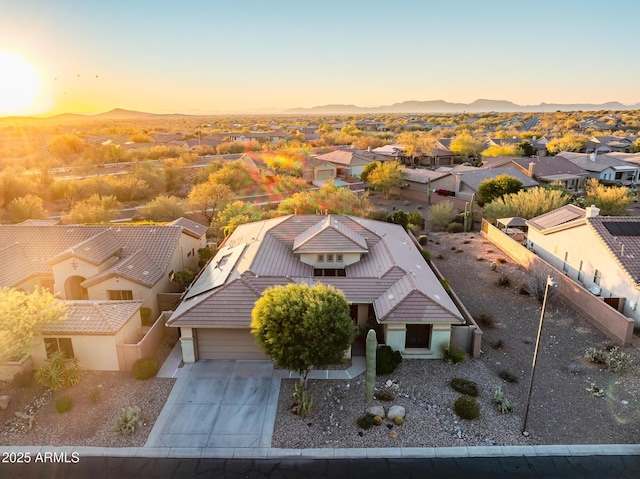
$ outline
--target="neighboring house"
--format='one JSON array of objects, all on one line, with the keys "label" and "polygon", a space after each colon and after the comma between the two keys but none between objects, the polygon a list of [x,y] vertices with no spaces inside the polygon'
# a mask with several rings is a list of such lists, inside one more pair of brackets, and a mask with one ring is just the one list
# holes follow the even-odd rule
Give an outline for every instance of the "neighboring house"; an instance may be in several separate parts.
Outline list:
[{"label": "neighboring house", "polygon": [[155,316],[159,313],[157,294],[177,291],[177,285],[171,282],[173,273],[198,266],[198,249],[206,245],[206,227],[185,218],[181,218],[165,225],[104,225],[96,226],[74,225],[0,225],[0,260],[3,266],[0,276],[0,287],[14,287],[29,291],[36,286],[47,288],[62,299],[77,300],[142,300],[145,307],[150,308]]},{"label": "neighboring house", "polygon": [[180,328],[183,360],[188,363],[201,359],[265,359],[264,355],[250,332],[251,312],[264,290],[275,285],[325,283],[341,290],[351,306],[351,318],[360,327],[375,327],[379,341],[399,351],[407,358],[441,358],[440,343],[449,344],[452,326],[465,324],[461,314],[406,232],[399,225],[356,217],[332,215],[292,215],[240,225],[228,239],[190,289],[181,303],[167,322],[167,326]]},{"label": "neighboring house", "polygon": [[491,179],[504,174],[511,176],[522,182],[524,189],[531,188],[540,185],[537,181],[521,172],[520,169],[514,166],[505,166],[491,169],[481,168],[459,171],[453,174],[455,181],[455,196],[465,200],[470,200],[473,194],[478,194],[478,188],[483,181]]},{"label": "neighboring house", "polygon": [[335,164],[325,161],[319,160],[316,158],[311,157],[306,160],[303,166],[302,176],[304,180],[317,184],[323,184],[336,179],[337,173],[337,168]]},{"label": "neighboring house", "polygon": [[588,153],[596,152],[594,153],[619,152],[630,153],[633,143],[639,138],[636,136],[626,136],[622,137],[614,136],[594,136],[590,138],[585,147],[585,151]]},{"label": "neighboring house", "polygon": [[365,120],[361,121],[357,121],[355,124],[356,128],[362,131],[373,131],[382,132],[386,131],[386,127],[384,122],[380,122],[369,120]]},{"label": "neighboring house", "polygon": [[400,188],[393,188],[391,193],[400,195],[407,200],[427,202],[429,198],[429,189],[433,195],[433,190],[447,190],[452,191],[455,186],[455,179],[449,172],[438,172],[433,170],[420,168],[403,168],[402,170],[404,177],[404,187],[401,191]]},{"label": "neighboring house", "polygon": [[586,177],[588,176],[588,172],[564,158],[555,156],[553,157],[538,157],[516,158],[512,159],[513,164],[518,166],[523,173],[539,182],[543,185],[560,184],[568,191],[572,193],[577,193],[581,191]]},{"label": "neighboring house", "polygon": [[361,150],[352,148],[343,150],[335,150],[325,154],[317,155],[316,160],[329,162],[337,167],[337,176],[352,177],[360,177],[365,166],[376,161],[389,161],[388,157],[366,150]]},{"label": "neighboring house", "polygon": [[640,217],[613,217],[599,216],[599,210],[594,206],[582,209],[572,205],[568,205],[532,219],[528,221],[528,247],[543,259],[562,271],[590,291],[640,325],[640,312],[637,307],[640,296]]},{"label": "neighboring house", "polygon": [[82,369],[89,370],[105,370],[112,371],[127,370],[117,345],[128,344],[135,344],[143,337],[140,311],[143,301],[65,301],[67,305],[65,319],[44,329],[41,335],[34,339],[30,353],[35,368],[43,365],[51,352],[63,351],[68,358],[77,358]]},{"label": "neighboring house", "polygon": [[276,142],[282,139],[285,139],[286,135],[283,131],[275,131],[265,132],[260,131],[256,132],[229,133],[225,135],[229,137],[229,141],[234,142],[246,143],[247,142]]},{"label": "neighboring house", "polygon": [[275,157],[275,153],[267,152],[260,153],[254,152],[246,152],[236,161],[243,164],[247,167],[248,171],[258,173],[263,177],[275,177],[276,175],[275,171],[267,164],[266,159],[268,156]]},{"label": "neighboring house", "polygon": [[588,177],[600,180],[604,183],[622,185],[631,185],[636,183],[640,178],[640,166],[612,157],[607,154],[597,155],[593,153],[588,154],[584,153],[564,152],[560,152],[555,156],[565,158],[588,172]]},{"label": "neighboring house", "polygon": [[390,159],[402,162],[404,158],[404,147],[399,144],[388,144],[374,149],[371,151],[375,154],[382,155]]}]

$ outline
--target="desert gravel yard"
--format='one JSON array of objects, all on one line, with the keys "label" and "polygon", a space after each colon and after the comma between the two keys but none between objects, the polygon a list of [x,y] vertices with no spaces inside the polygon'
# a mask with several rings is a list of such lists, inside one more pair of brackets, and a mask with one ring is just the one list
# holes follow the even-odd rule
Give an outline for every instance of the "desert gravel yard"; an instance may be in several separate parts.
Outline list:
[{"label": "desert gravel yard", "polygon": [[[529,437],[522,437],[521,428],[541,307],[536,299],[519,293],[520,285],[526,281],[527,273],[478,233],[453,234],[430,233],[428,247],[436,265],[475,318],[484,318],[482,358],[453,365],[437,360],[404,361],[393,374],[377,377],[377,389],[385,389],[391,380],[395,400],[391,403],[373,402],[380,405],[399,404],[406,408],[406,421],[401,427],[389,423],[363,431],[355,423],[365,408],[364,376],[348,381],[310,381],[310,391],[315,403],[310,417],[302,419],[290,412],[293,381],[283,381],[272,443],[272,447],[420,447],[558,444],[594,444],[637,443],[640,432],[640,356],[635,348],[624,349],[633,357],[632,369],[617,374],[584,359],[586,348],[602,348],[611,345],[605,336],[556,298],[547,305],[528,421]],[[459,395],[448,384],[454,376],[475,381],[479,387],[480,417],[474,420],[461,420],[453,411],[453,403]],[[499,386],[506,398],[516,404],[516,412],[501,414],[491,399]],[[601,389],[605,396],[598,397],[586,391]],[[500,286],[496,283],[505,274],[509,285]],[[500,373],[514,382],[508,382],[498,377]],[[490,267],[492,262],[498,263],[495,272]]]}]

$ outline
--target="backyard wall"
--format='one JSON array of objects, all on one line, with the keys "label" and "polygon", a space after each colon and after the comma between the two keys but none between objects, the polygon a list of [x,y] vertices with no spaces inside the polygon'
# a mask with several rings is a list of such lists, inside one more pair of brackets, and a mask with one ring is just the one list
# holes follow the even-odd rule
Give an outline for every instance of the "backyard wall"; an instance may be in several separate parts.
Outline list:
[{"label": "backyard wall", "polygon": [[562,271],[558,270],[542,259],[483,219],[482,228],[482,234],[490,241],[498,247],[515,261],[528,269],[537,268],[541,270],[542,274],[550,274],[558,283],[557,291],[562,297],[564,301],[613,341],[620,346],[626,346],[630,344],[633,335],[634,321],[608,305],[600,298],[585,290],[581,285],[570,278]]},{"label": "backyard wall", "polygon": [[118,357],[119,367],[121,371],[131,371],[133,365],[138,359],[146,357],[152,357],[164,339],[166,335],[177,334],[176,328],[167,328],[165,324],[169,317],[167,312],[164,311],[139,342],[135,344],[129,344],[121,343],[116,345]]}]

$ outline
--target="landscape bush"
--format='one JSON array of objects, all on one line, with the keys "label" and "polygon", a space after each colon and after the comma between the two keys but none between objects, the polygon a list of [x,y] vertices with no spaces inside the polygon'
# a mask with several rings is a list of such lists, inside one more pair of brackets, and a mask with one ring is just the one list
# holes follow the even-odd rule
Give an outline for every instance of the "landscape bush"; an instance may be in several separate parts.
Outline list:
[{"label": "landscape bush", "polygon": [[47,363],[35,370],[35,377],[38,383],[54,392],[74,386],[78,384],[80,380],[81,372],[77,358],[67,359],[64,351],[56,351],[51,353]]},{"label": "landscape bush", "polygon": [[373,427],[374,425],[374,417],[370,415],[366,414],[364,415],[359,417],[356,422],[359,428],[367,430]]},{"label": "landscape bush", "polygon": [[492,400],[498,409],[499,412],[503,414],[510,412],[515,411],[516,405],[505,398],[501,386],[498,386],[493,395]]},{"label": "landscape bush", "polygon": [[588,348],[585,352],[585,358],[591,362],[604,365],[610,372],[622,372],[630,367],[632,358],[631,355],[620,350],[618,346],[614,346],[607,348],[600,349],[592,348]]},{"label": "landscape bush", "polygon": [[132,371],[133,376],[138,379],[142,380],[146,380],[155,377],[160,367],[158,361],[154,358],[140,358],[133,364]]},{"label": "landscape bush", "polygon": [[515,375],[509,371],[503,369],[498,372],[498,376],[505,381],[509,383],[517,383],[519,382],[519,378]]},{"label": "landscape bush", "polygon": [[431,253],[427,250],[423,249],[422,251],[421,249],[421,253],[423,257],[427,262],[431,260]]},{"label": "landscape bush", "polygon": [[447,227],[446,231],[449,233],[460,233],[464,231],[464,228],[462,224],[455,222],[451,222]]},{"label": "landscape bush", "polygon": [[463,419],[471,420],[477,418],[480,413],[480,405],[476,399],[470,396],[466,395],[462,395],[455,401],[454,406],[454,410],[459,417]]},{"label": "landscape bush", "polygon": [[496,282],[496,285],[500,287],[506,287],[510,285],[510,280],[508,276],[504,273],[502,273]]},{"label": "landscape bush", "polygon": [[490,312],[486,311],[482,311],[478,316],[476,319],[477,323],[481,326],[488,329],[492,329],[495,328],[495,321],[493,316]]},{"label": "landscape bush", "polygon": [[389,374],[393,372],[402,361],[402,356],[399,351],[395,351],[389,346],[383,345],[378,348],[376,352],[376,374]]},{"label": "landscape bush", "polygon": [[429,213],[429,222],[432,227],[437,229],[444,230],[453,220],[457,213],[451,201],[445,201],[431,206]]},{"label": "landscape bush", "polygon": [[474,397],[478,396],[478,392],[479,393],[477,384],[473,381],[457,377],[451,378],[450,384],[453,389],[459,393]]},{"label": "landscape bush", "polygon": [[467,359],[467,354],[463,351],[451,344],[445,343],[440,343],[440,350],[444,361],[455,365],[463,362]]},{"label": "landscape bush", "polygon": [[67,395],[62,395],[64,396],[59,396],[55,398],[55,407],[58,413],[62,413],[66,412],[71,409],[72,405],[73,405],[73,401],[71,397]]},{"label": "landscape bush", "polygon": [[428,242],[429,240],[427,235],[420,235],[418,239],[419,243],[421,246],[425,246]]},{"label": "landscape bush", "polygon": [[122,435],[127,435],[131,434],[142,425],[139,418],[141,411],[139,407],[133,406],[122,410],[122,414],[117,418],[111,430]]}]

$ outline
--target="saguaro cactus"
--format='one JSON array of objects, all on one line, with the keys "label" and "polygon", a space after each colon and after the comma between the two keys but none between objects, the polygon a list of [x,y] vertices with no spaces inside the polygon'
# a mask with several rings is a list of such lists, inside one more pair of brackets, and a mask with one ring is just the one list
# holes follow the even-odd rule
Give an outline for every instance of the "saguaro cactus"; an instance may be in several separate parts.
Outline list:
[{"label": "saguaro cactus", "polygon": [[369,404],[373,399],[375,386],[376,370],[376,356],[377,342],[375,330],[371,329],[367,332],[366,343],[366,400]]},{"label": "saguaro cactus", "polygon": [[474,207],[475,199],[475,192],[471,197],[470,202],[465,203],[464,220],[464,231],[467,232],[471,231],[473,224]]}]

